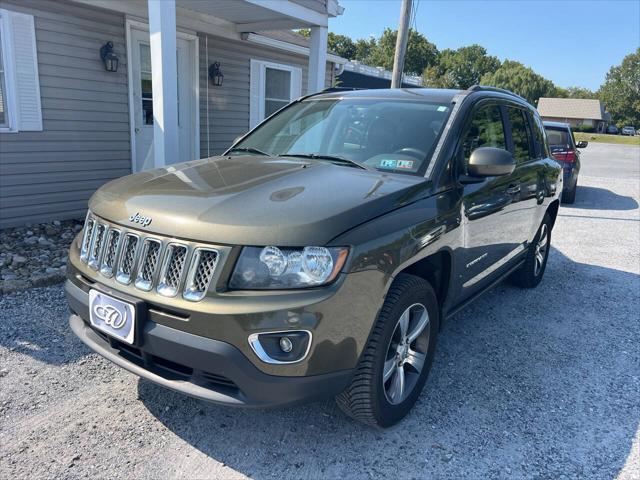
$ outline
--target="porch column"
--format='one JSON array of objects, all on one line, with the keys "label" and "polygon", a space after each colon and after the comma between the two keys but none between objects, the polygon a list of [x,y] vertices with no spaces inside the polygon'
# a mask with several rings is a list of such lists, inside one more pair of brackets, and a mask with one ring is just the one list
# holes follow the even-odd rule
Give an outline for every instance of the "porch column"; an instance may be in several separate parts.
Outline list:
[{"label": "porch column", "polygon": [[175,0],[148,0],[148,8],[150,35],[150,46],[152,77],[153,111],[154,121],[154,167],[161,167],[177,161],[178,157],[178,125],[177,94],[176,23],[176,13]]},{"label": "porch column", "polygon": [[325,77],[327,53],[327,39],[328,31],[327,27],[318,26],[316,27],[311,27],[308,80],[308,94],[314,93],[325,89]]}]

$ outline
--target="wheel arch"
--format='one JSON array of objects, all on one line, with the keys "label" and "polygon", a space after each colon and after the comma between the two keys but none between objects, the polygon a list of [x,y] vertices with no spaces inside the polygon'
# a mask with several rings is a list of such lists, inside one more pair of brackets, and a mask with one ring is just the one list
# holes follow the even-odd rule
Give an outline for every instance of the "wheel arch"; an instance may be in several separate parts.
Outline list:
[{"label": "wheel arch", "polygon": [[441,249],[407,266],[398,273],[404,273],[413,275],[421,278],[429,282],[436,294],[441,314],[450,290],[452,267],[452,254],[449,250]]},{"label": "wheel arch", "polygon": [[547,209],[547,213],[548,213],[551,219],[551,228],[553,229],[558,214],[560,203],[560,199],[556,199],[552,202],[551,202]]}]

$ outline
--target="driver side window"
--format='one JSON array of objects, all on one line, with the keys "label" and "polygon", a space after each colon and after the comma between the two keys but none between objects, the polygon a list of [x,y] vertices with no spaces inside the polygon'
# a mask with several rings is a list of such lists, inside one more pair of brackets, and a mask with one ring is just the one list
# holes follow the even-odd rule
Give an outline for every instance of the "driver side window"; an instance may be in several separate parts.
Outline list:
[{"label": "driver side window", "polygon": [[496,104],[489,104],[479,107],[473,114],[472,119],[464,135],[460,153],[463,160],[463,165],[467,164],[472,152],[479,147],[492,147],[506,149],[506,142],[500,107]]}]

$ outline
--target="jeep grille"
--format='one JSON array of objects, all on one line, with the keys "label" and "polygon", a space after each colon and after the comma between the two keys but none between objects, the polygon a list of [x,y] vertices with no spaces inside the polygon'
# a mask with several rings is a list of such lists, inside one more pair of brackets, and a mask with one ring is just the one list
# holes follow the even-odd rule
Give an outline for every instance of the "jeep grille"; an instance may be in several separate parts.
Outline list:
[{"label": "jeep grille", "polygon": [[120,242],[121,234],[119,230],[111,228],[107,235],[107,241],[105,247],[105,251],[103,255],[101,268],[100,271],[103,275],[109,278],[113,276],[113,271],[118,247]]},{"label": "jeep grille", "polygon": [[133,270],[136,258],[136,255],[139,243],[139,239],[138,235],[131,233],[127,233],[124,238],[124,241],[119,261],[119,265],[116,277],[117,281],[124,284],[129,284],[131,281],[131,274]]},{"label": "jeep grille", "polygon": [[99,260],[107,230],[107,226],[99,222],[96,227],[94,223],[93,231],[94,230],[92,242],[89,251],[88,260],[88,264],[92,269],[97,270],[99,266]]},{"label": "jeep grille", "polygon": [[88,216],[85,223],[84,233],[81,246],[81,251],[80,256],[82,261],[86,262],[88,258],[89,253],[89,249],[92,242],[92,238],[95,224],[95,220]]},{"label": "jeep grille", "polygon": [[187,251],[187,247],[175,243],[171,243],[167,247],[164,258],[157,291],[164,296],[171,297],[175,296],[179,288],[182,275],[186,261]]},{"label": "jeep grille", "polygon": [[161,246],[161,242],[154,239],[146,239],[144,243],[142,255],[135,284],[136,287],[147,291],[151,290],[153,283],[153,279],[159,259]]},{"label": "jeep grille", "polygon": [[182,297],[191,301],[199,301],[205,296],[214,275],[220,252],[214,248],[195,246],[154,236],[148,236],[143,233],[110,225],[90,213],[87,218],[82,239],[80,257],[81,261],[107,278],[115,277],[116,282],[144,291],[151,291],[155,288],[157,293],[166,297],[175,297],[182,288]]},{"label": "jeep grille", "polygon": [[199,248],[195,250],[187,276],[186,284],[183,295],[185,299],[196,301],[200,300],[205,294],[208,288],[217,264],[218,256],[218,252],[210,249]]}]

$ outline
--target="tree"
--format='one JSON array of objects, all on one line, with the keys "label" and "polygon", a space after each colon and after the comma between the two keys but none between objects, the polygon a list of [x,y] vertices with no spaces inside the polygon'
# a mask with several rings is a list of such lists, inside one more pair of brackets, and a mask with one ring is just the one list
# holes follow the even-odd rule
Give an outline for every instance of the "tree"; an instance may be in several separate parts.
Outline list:
[{"label": "tree", "polygon": [[335,52],[339,56],[351,60],[356,58],[356,45],[350,37],[344,35],[336,34],[332,32],[328,32],[328,49],[333,52]]},{"label": "tree", "polygon": [[568,89],[556,86],[556,90],[555,95],[556,98],[570,98]]},{"label": "tree", "polygon": [[583,99],[597,99],[598,97],[597,93],[592,91],[587,88],[575,86],[572,86],[565,89],[558,88],[558,90],[563,90],[566,94],[566,98]]},{"label": "tree", "polygon": [[377,47],[377,42],[375,38],[372,37],[368,39],[360,39],[356,40],[355,45],[356,51],[354,59],[366,64],[371,63],[371,57],[373,52]]},{"label": "tree", "polygon": [[640,47],[634,52],[625,57],[620,65],[612,67],[607,74],[605,82],[600,88],[598,94],[608,112],[611,113],[612,119],[618,126],[632,125],[636,127],[640,126]]},{"label": "tree", "polygon": [[507,60],[493,73],[486,73],[481,79],[481,85],[493,86],[509,90],[523,97],[534,106],[540,97],[554,97],[557,91],[555,85],[549,80],[536,73],[530,68],[525,66],[519,62]]},{"label": "tree", "polygon": [[[329,31],[327,39],[327,49],[341,57],[351,60],[356,58],[356,45],[350,37],[344,35],[336,34]],[[301,29],[296,32],[306,38],[310,38],[311,33],[309,29]]]},{"label": "tree", "polygon": [[[418,75],[426,68],[437,64],[438,56],[438,51],[435,45],[429,42],[425,36],[413,29],[410,30],[405,60],[404,72]],[[376,46],[371,53],[369,62],[374,66],[380,66],[388,70],[392,70],[397,36],[397,31],[387,27],[377,42]]]},{"label": "tree", "polygon": [[423,72],[423,81],[426,86],[442,88],[451,88],[466,89],[473,85],[479,84],[483,75],[496,71],[500,66],[500,62],[497,57],[487,55],[486,48],[476,44],[470,46],[462,47],[456,50],[452,50],[448,49],[441,52],[437,65],[429,67]]}]

